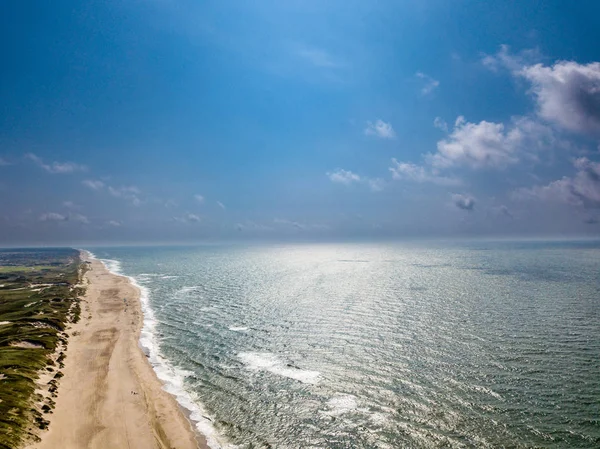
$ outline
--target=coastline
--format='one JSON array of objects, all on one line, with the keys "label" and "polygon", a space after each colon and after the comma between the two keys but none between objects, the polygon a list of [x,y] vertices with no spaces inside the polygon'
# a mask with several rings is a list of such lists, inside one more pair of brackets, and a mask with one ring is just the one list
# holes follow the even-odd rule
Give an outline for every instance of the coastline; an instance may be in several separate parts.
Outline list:
[{"label": "coastline", "polygon": [[63,377],[60,383],[54,413],[45,416],[50,420],[49,430],[40,435],[41,441],[28,446],[33,449],[70,448],[192,448],[209,449],[204,439],[194,431],[192,425],[173,396],[164,390],[160,381],[139,344],[143,323],[143,317],[140,290],[126,277],[110,272],[102,262],[81,250],[82,260],[89,263],[83,282],[88,290],[82,301],[81,321],[71,326]]}]

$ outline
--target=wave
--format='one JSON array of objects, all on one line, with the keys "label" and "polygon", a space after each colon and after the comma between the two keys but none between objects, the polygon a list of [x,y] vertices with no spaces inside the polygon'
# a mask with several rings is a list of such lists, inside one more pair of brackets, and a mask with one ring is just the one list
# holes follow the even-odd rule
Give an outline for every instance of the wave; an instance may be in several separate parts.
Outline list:
[{"label": "wave", "polygon": [[308,384],[315,384],[319,382],[321,376],[320,372],[300,369],[281,360],[275,354],[266,353],[243,352],[238,354],[238,358],[245,364],[248,369],[255,371],[266,371],[276,375],[282,376]]},{"label": "wave", "polygon": [[[150,290],[146,287],[139,284],[135,278],[123,274],[120,261],[111,259],[99,259],[108,270],[114,274],[127,277],[131,283],[140,291],[140,301],[143,314],[143,324],[139,342],[159,380],[163,383],[163,389],[176,398],[179,405],[189,413],[189,418],[197,429],[205,438],[208,445],[211,449],[223,449],[227,447],[207,416],[206,412],[185,388],[184,383],[186,377],[193,375],[193,373],[176,367],[166,358],[162,355],[156,335],[156,329],[157,321],[153,310],[150,304]],[[88,251],[91,258],[98,258]]]}]

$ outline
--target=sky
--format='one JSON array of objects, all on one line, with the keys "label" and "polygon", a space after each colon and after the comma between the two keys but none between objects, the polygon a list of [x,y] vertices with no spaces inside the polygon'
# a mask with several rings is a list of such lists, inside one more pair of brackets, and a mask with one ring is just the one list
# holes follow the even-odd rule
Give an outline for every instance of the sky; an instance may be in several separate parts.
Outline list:
[{"label": "sky", "polygon": [[600,6],[597,1],[529,1],[525,2],[420,0],[287,0],[220,1],[180,0],[95,0],[0,3],[0,245],[91,243],[191,242],[241,240],[324,240],[501,237],[598,237],[600,230]]}]

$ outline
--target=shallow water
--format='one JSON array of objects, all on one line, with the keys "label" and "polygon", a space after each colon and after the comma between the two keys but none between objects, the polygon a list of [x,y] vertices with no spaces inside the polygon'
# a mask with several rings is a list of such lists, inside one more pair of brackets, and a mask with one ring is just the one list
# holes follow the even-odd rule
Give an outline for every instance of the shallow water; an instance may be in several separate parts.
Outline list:
[{"label": "shallow water", "polygon": [[142,342],[167,389],[189,410],[213,447],[341,448],[454,447],[599,447],[600,439],[600,245],[596,243],[477,243],[463,244],[347,244],[125,248],[91,248],[113,270],[129,275],[142,287],[145,319]]}]

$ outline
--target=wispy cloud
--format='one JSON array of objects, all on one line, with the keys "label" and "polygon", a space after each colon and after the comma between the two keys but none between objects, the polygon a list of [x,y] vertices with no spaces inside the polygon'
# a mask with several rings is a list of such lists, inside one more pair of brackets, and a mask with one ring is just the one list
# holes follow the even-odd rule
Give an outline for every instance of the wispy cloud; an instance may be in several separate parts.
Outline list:
[{"label": "wispy cloud", "polygon": [[327,175],[332,182],[348,185],[359,182],[361,181],[361,177],[358,175],[350,171],[338,168],[332,172],[327,172]]},{"label": "wispy cloud", "polygon": [[83,165],[72,162],[53,162],[49,164],[45,163],[43,159],[32,153],[28,153],[24,156],[30,160],[43,169],[48,173],[57,174],[70,174],[70,173],[87,171],[87,167]]},{"label": "wispy cloud", "polygon": [[79,206],[73,202],[71,201],[64,201],[63,204],[64,207],[68,209],[77,209]]},{"label": "wispy cloud", "polygon": [[105,186],[104,182],[97,180],[85,180],[81,183],[85,186],[91,189],[96,191],[100,190]]},{"label": "wispy cloud", "polygon": [[321,230],[322,231],[330,229],[330,227],[326,225],[320,224],[316,224],[300,223],[300,222],[283,218],[276,218],[272,221],[276,224],[284,227],[296,229],[304,231],[317,231]]},{"label": "wispy cloud", "polygon": [[421,88],[421,94],[426,95],[430,94],[439,87],[440,83],[439,81],[426,74],[422,72],[418,72],[414,75],[421,80],[423,84]]},{"label": "wispy cloud", "polygon": [[372,192],[379,192],[384,190],[385,182],[383,179],[379,178],[374,178],[370,179],[367,179],[367,183]]},{"label": "wispy cloud", "polygon": [[89,218],[79,213],[69,212],[67,215],[55,212],[47,212],[40,215],[39,220],[46,222],[73,222],[83,224],[90,224]]},{"label": "wispy cloud", "polygon": [[296,48],[296,55],[303,60],[316,67],[323,68],[339,68],[342,64],[337,60],[327,51],[323,49],[319,48],[309,47],[301,45]]},{"label": "wispy cloud", "polygon": [[135,186],[124,186],[116,188],[117,187],[108,186],[108,192],[113,196],[117,198],[121,198],[132,202],[135,206],[139,206],[141,204],[141,200],[139,198],[140,193],[141,193],[140,189]]},{"label": "wispy cloud", "polygon": [[394,158],[392,160],[392,165],[389,169],[394,180],[404,180],[422,183],[428,182],[440,185],[452,186],[461,184],[461,181],[457,178],[450,177],[441,175],[437,170],[427,167],[405,162],[400,162]]},{"label": "wispy cloud", "polygon": [[364,176],[361,176],[351,171],[338,168],[332,172],[325,173],[332,182],[349,186],[354,183],[359,184],[367,185],[372,192],[379,192],[383,190],[385,186],[385,181],[380,178],[372,178]]},{"label": "wispy cloud", "polygon": [[515,72],[520,70],[527,65],[531,65],[537,62],[541,59],[541,55],[538,49],[526,49],[516,53],[511,52],[509,46],[502,44],[497,53],[493,55],[484,54],[482,57],[481,62],[486,68],[494,72],[498,72],[502,69],[506,69]]},{"label": "wispy cloud", "polygon": [[173,220],[180,223],[199,223],[203,220],[202,219],[199,215],[191,213],[187,213],[180,217],[173,217]]},{"label": "wispy cloud", "polygon": [[243,222],[236,223],[235,228],[241,232],[245,231],[256,232],[268,232],[273,231],[273,226],[268,226],[264,224],[255,222],[253,221],[247,220]]},{"label": "wispy cloud", "polygon": [[378,119],[374,122],[368,121],[364,133],[370,136],[375,136],[384,139],[393,139],[397,136],[391,124],[380,119]]},{"label": "wispy cloud", "polygon": [[49,212],[47,213],[43,213],[39,218],[40,221],[51,222],[57,222],[66,221],[68,218],[64,215],[59,213],[53,212]]},{"label": "wispy cloud", "polygon": [[448,126],[446,122],[447,121],[445,121],[439,117],[436,117],[434,120],[434,127],[441,130],[445,132],[448,132]]},{"label": "wispy cloud", "polygon": [[121,222],[120,222],[116,220],[111,220],[107,222],[107,225],[114,227],[120,227],[122,225]]},{"label": "wispy cloud", "polygon": [[[82,184],[88,188],[95,191],[100,191],[105,189],[113,197],[131,201],[133,205],[138,206],[142,204],[140,197],[141,191],[137,186],[123,186],[117,187],[106,185],[103,181],[97,180],[91,180],[89,179],[82,181]],[[173,202],[167,201],[164,207],[169,207],[176,204]]]},{"label": "wispy cloud", "polygon": [[13,165],[10,163],[5,159],[1,157],[0,158],[0,166],[4,166]]},{"label": "wispy cloud", "polygon": [[195,214],[189,213],[184,217],[186,221],[190,222],[197,223],[201,221],[201,217]]},{"label": "wispy cloud", "polygon": [[77,213],[70,213],[67,217],[67,221],[72,221],[77,222],[83,224],[88,224],[90,223],[89,219],[85,216],[81,214]]},{"label": "wispy cloud", "polygon": [[216,201],[216,203],[220,208],[224,210],[226,209],[225,205],[221,202],[220,201]]},{"label": "wispy cloud", "polygon": [[203,204],[205,200],[204,196],[199,194],[195,194],[194,197],[194,198],[197,202]]}]

